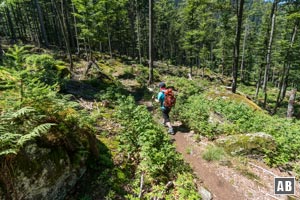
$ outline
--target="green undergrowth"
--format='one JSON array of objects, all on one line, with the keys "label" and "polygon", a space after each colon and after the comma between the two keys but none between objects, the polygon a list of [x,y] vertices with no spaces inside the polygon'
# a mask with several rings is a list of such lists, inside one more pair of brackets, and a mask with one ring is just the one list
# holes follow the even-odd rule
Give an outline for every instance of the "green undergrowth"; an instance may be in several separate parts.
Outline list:
[{"label": "green undergrowth", "polygon": [[[217,92],[218,88],[213,89],[216,93],[212,97],[212,93],[210,89],[202,90],[206,87],[203,87],[201,81],[194,81],[182,80],[178,79],[176,82],[177,89],[181,92],[178,95],[176,106],[173,110],[173,117],[181,121],[198,134],[204,135],[211,139],[215,139],[222,135],[243,134],[247,133],[264,132],[273,136],[276,142],[276,150],[274,151],[264,150],[264,159],[267,164],[273,166],[284,165],[299,160],[300,150],[300,123],[296,120],[290,120],[269,115],[265,112],[254,108],[252,104],[240,98],[231,97],[230,95],[222,95],[224,92]],[[180,84],[181,81],[186,83],[184,84]]]},{"label": "green undergrowth", "polygon": [[[123,156],[124,162],[134,163],[136,167],[131,187],[131,193],[125,198],[132,199],[138,199],[137,197],[140,191],[140,183],[141,177],[144,181],[143,186],[144,191],[143,195],[146,199],[150,199],[156,197],[171,199],[175,196],[178,196],[178,199],[199,199],[200,197],[196,190],[190,170],[188,166],[184,164],[182,157],[176,152],[175,148],[171,142],[169,137],[160,126],[155,123],[151,115],[144,106],[136,106],[132,97],[124,98],[119,101],[120,103],[116,115],[123,128],[122,132],[119,135],[119,144],[120,152]],[[174,181],[175,185],[171,188],[166,188],[166,184],[170,181]],[[185,178],[180,178],[182,174],[186,174]]]}]

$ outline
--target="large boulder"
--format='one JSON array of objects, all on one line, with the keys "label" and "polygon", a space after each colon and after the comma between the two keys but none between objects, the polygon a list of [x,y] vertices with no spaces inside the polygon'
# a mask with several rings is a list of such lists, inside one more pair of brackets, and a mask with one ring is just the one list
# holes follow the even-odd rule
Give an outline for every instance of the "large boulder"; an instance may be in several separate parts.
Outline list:
[{"label": "large boulder", "polygon": [[32,200],[36,199],[43,200],[62,200],[84,174],[87,169],[87,161],[89,156],[93,154],[92,149],[97,147],[98,141],[92,135],[77,140],[77,147],[71,148],[61,143],[49,145],[49,143],[41,142],[33,142],[28,144],[19,151],[17,155],[8,155],[4,157],[0,157],[1,166],[0,167],[0,200],[15,200],[19,199],[26,200]]},{"label": "large boulder", "polygon": [[276,149],[276,143],[274,139],[271,135],[261,132],[257,133],[241,134],[228,136],[224,138],[221,138],[216,141],[217,145],[222,147],[226,150],[225,151],[233,155],[262,155],[267,151],[265,150],[272,151]]}]

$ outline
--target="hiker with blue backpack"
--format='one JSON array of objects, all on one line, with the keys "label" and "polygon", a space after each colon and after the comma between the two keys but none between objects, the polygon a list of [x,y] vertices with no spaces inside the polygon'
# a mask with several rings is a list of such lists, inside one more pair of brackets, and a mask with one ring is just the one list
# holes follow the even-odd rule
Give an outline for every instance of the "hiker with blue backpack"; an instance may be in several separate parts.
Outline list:
[{"label": "hiker with blue backpack", "polygon": [[160,107],[162,112],[163,118],[163,125],[167,126],[169,129],[168,128],[168,133],[173,135],[174,133],[174,131],[170,121],[169,112],[170,114],[171,109],[175,104],[176,103],[176,99],[171,88],[166,88],[166,84],[164,82],[160,82],[162,83],[159,83],[160,93],[159,91],[157,98],[154,100],[159,103],[160,103]]}]

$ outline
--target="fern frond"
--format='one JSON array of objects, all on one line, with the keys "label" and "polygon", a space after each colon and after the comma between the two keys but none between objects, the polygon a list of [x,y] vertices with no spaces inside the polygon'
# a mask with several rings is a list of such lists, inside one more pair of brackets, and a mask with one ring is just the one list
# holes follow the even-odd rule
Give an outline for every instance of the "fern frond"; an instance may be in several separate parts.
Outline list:
[{"label": "fern frond", "polygon": [[38,135],[43,134],[48,132],[51,127],[57,125],[53,123],[45,123],[43,124],[42,124],[34,128],[30,133],[30,134],[34,135]]},{"label": "fern frond", "polygon": [[40,136],[42,134],[47,133],[52,126],[57,125],[53,123],[44,123],[46,124],[42,124],[36,127],[28,134],[21,136],[17,143],[17,146],[22,147],[26,142],[31,140],[38,136]]},{"label": "fern frond", "polygon": [[[0,125],[0,135],[4,134],[6,132],[6,128],[2,125]],[[0,123],[1,123],[1,122],[0,121]]]},{"label": "fern frond", "polygon": [[23,134],[18,134],[6,132],[6,133],[0,135],[0,147],[2,148],[4,146],[11,146],[17,143],[16,141],[23,136],[21,135]]},{"label": "fern frond", "polygon": [[36,111],[34,108],[30,107],[24,107],[20,109],[13,113],[12,116],[14,118],[18,118],[30,113],[32,113]]},{"label": "fern frond", "polygon": [[17,154],[18,150],[18,149],[11,148],[13,149],[8,149],[1,151],[0,152],[0,156],[4,155],[13,154]]}]

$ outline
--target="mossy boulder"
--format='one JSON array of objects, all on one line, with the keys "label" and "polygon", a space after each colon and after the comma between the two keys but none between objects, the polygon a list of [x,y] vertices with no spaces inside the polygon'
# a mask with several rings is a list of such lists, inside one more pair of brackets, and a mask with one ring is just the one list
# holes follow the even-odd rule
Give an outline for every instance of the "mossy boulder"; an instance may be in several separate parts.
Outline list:
[{"label": "mossy boulder", "polygon": [[274,139],[271,135],[261,132],[257,133],[241,134],[228,136],[224,138],[219,139],[216,141],[217,145],[222,147],[226,150],[225,151],[233,155],[262,155],[267,151],[265,150],[272,151],[276,149],[276,143]]},{"label": "mossy boulder", "polygon": [[[17,155],[8,155],[4,157],[0,157],[1,166],[0,167],[0,200],[14,200],[21,199],[25,200],[38,199],[42,199],[61,200],[65,198],[69,191],[73,189],[76,184],[85,173],[88,167],[87,163],[91,160],[90,158],[99,157],[99,141],[91,134],[83,134],[79,137],[76,137],[76,140],[71,138],[65,139],[66,145],[60,141],[61,138],[57,138],[56,142],[46,141],[41,139],[35,142],[31,142],[19,151]],[[69,147],[73,145],[73,149]]]}]

